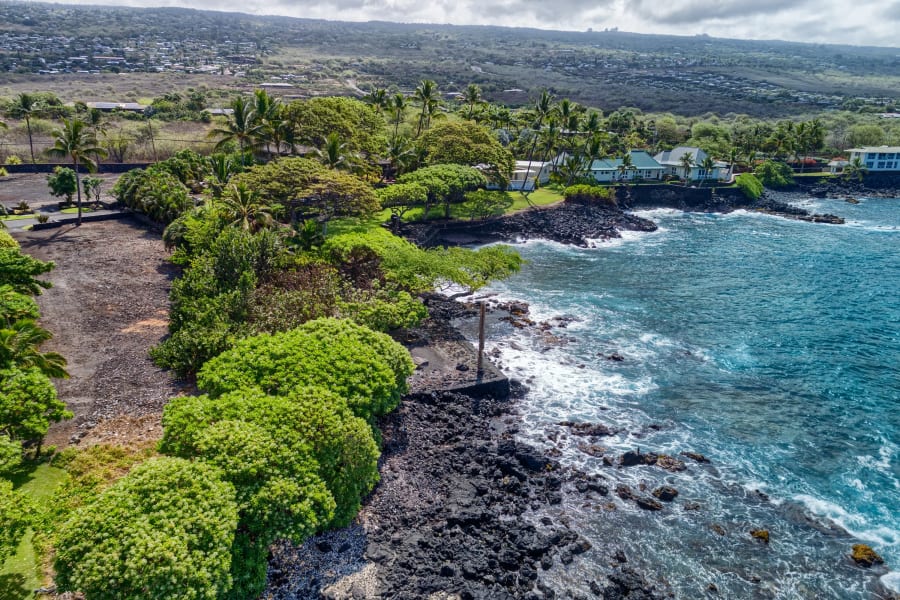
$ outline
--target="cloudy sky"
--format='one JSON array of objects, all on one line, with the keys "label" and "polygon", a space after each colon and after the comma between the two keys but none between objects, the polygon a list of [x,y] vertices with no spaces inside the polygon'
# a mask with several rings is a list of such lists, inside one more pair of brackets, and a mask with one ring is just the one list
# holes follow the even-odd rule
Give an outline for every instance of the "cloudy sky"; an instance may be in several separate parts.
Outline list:
[{"label": "cloudy sky", "polygon": [[367,0],[66,0],[75,3],[138,6],[186,6],[192,8],[356,21],[376,20],[463,24],[484,24],[574,30],[617,28],[623,31],[688,35],[704,33],[717,37],[768,39],[900,47],[900,0],[792,0]]}]

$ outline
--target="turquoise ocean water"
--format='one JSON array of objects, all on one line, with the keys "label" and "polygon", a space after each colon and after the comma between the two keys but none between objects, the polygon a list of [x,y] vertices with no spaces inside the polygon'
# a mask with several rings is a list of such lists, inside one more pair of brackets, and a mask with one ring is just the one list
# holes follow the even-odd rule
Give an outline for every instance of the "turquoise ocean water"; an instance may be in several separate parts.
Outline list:
[{"label": "turquoise ocean water", "polygon": [[[568,314],[578,319],[566,328],[551,330],[559,339],[499,324],[491,328],[489,345],[509,375],[525,380],[532,390],[524,403],[523,437],[547,448],[556,447],[567,464],[608,477],[612,488],[621,483],[649,490],[666,483],[681,491],[675,503],[652,515],[611,496],[564,508],[573,521],[600,548],[623,548],[631,561],[682,598],[881,598],[900,588],[900,436],[900,200],[864,199],[858,206],[835,200],[800,201],[815,212],[833,212],[848,219],[844,226],[814,224],[743,212],[721,215],[657,211],[639,212],[661,225],[657,233],[637,233],[584,250],[536,240],[517,247],[529,262],[519,275],[488,290],[501,298],[525,300],[537,321]],[[560,434],[555,442],[547,439],[563,420],[602,422],[620,431],[601,441],[610,457],[633,448],[676,455],[684,449],[705,454],[712,462],[709,466],[688,462],[688,472],[670,473],[657,468],[613,469],[576,448],[579,441]],[[852,543],[867,542],[886,559],[888,569],[863,571],[847,558]],[[562,575],[562,584],[579,587],[601,567],[589,555]],[[768,547],[748,535],[753,527],[770,530]],[[604,358],[614,352],[625,357],[621,363]]]}]

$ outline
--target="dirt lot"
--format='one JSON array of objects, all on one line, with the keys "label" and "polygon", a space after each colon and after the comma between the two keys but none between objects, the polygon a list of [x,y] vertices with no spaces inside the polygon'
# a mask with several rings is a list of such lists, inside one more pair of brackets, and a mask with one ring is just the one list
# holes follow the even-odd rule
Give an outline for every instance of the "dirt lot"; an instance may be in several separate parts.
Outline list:
[{"label": "dirt lot", "polygon": [[158,233],[150,232],[131,220],[92,223],[34,232],[15,232],[24,251],[40,259],[54,261],[57,267],[46,276],[54,285],[38,298],[42,313],[41,324],[55,335],[42,349],[57,351],[67,358],[70,379],[57,382],[60,397],[75,414],[75,419],[53,426],[46,442],[61,447],[75,442],[132,441],[159,437],[161,408],[169,398],[182,392],[183,386],[153,364],[147,354],[149,348],[159,342],[167,331],[168,291],[178,269],[169,263]]},{"label": "dirt lot", "polygon": [[[25,201],[33,208],[58,205],[62,198],[51,196],[47,182],[48,173],[20,173],[9,175],[0,179],[0,202],[10,210],[20,202]],[[110,192],[121,174],[99,174],[91,176],[99,178],[104,182],[101,188],[101,200],[111,201]]]}]

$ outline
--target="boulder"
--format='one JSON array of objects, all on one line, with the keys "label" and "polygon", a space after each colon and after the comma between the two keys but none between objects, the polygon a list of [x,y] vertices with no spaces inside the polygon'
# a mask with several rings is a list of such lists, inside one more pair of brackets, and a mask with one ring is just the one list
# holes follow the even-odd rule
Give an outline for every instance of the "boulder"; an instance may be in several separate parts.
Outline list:
[{"label": "boulder", "polygon": [[852,546],[851,558],[855,561],[857,565],[867,568],[877,564],[883,564],[884,560],[869,546],[864,544],[856,544]]},{"label": "boulder", "polygon": [[670,502],[674,500],[679,494],[678,490],[672,487],[668,486],[663,486],[658,488],[652,492],[655,497],[665,502]]}]

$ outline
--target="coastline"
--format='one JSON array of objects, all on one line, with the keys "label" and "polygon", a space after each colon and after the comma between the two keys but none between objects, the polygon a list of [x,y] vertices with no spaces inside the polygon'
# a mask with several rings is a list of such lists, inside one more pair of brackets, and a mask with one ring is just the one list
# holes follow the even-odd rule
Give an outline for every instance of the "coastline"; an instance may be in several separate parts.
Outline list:
[{"label": "coastline", "polygon": [[[279,544],[270,562],[269,585],[264,598],[551,598],[561,591],[543,582],[575,561],[588,560],[597,573],[596,581],[586,582],[587,590],[564,590],[573,597],[667,598],[672,592],[654,587],[642,573],[634,569],[626,553],[611,540],[611,547],[593,548],[564,516],[566,503],[602,506],[615,497],[652,513],[661,510],[667,491],[632,488],[562,466],[551,451],[546,453],[516,441],[521,420],[515,406],[527,389],[514,381],[509,401],[442,391],[441,386],[450,386],[459,365],[444,364],[442,374],[404,398],[399,410],[380,423],[385,437],[381,465],[382,481],[365,503],[356,524],[346,529],[317,536],[299,548]],[[627,223],[642,231],[653,231],[656,225],[646,220],[615,222],[623,212],[560,205],[501,223],[481,223],[465,231],[442,232],[438,239],[470,244],[535,237],[528,228],[555,223],[556,241],[586,246],[597,229],[602,233],[592,238],[620,237],[615,224]],[[474,306],[435,297],[427,299],[432,316],[424,326],[402,334],[410,347],[427,347],[436,339],[469,346],[453,322],[474,318]],[[677,471],[704,467],[704,458],[689,451],[683,456],[668,456],[645,450],[604,459],[609,467]],[[495,306],[491,318],[510,320],[514,326],[534,328],[543,334],[564,336],[565,322],[534,323],[527,316],[527,306]],[[584,452],[603,452],[598,444],[606,434],[601,424],[560,424]],[[785,217],[807,216],[808,212],[769,197],[766,205],[796,209]],[[743,207],[730,206],[715,212],[729,212]],[[756,502],[769,502],[761,492]]]},{"label": "coastline", "polygon": [[[509,398],[428,388],[451,387],[458,365],[452,361],[433,369],[430,363],[419,370],[436,371],[402,400],[399,409],[379,422],[383,435],[383,452],[380,464],[381,479],[351,527],[318,535],[297,548],[287,543],[277,545],[269,565],[269,582],[264,598],[275,600],[322,597],[336,600],[360,598],[554,598],[559,593],[543,581],[547,574],[589,557],[593,563],[601,554],[605,572],[584,585],[597,597],[655,600],[668,597],[631,566],[622,548],[596,549],[572,528],[565,512],[572,495],[599,500],[611,493],[603,479],[565,467],[552,457],[515,439],[521,424],[515,405],[527,390],[519,382],[511,381]],[[452,324],[453,319],[472,318],[474,307],[434,295],[426,298],[432,315],[422,326],[403,333],[418,343],[454,342],[462,354],[475,355],[472,347]],[[577,590],[565,590],[579,598]]]}]

